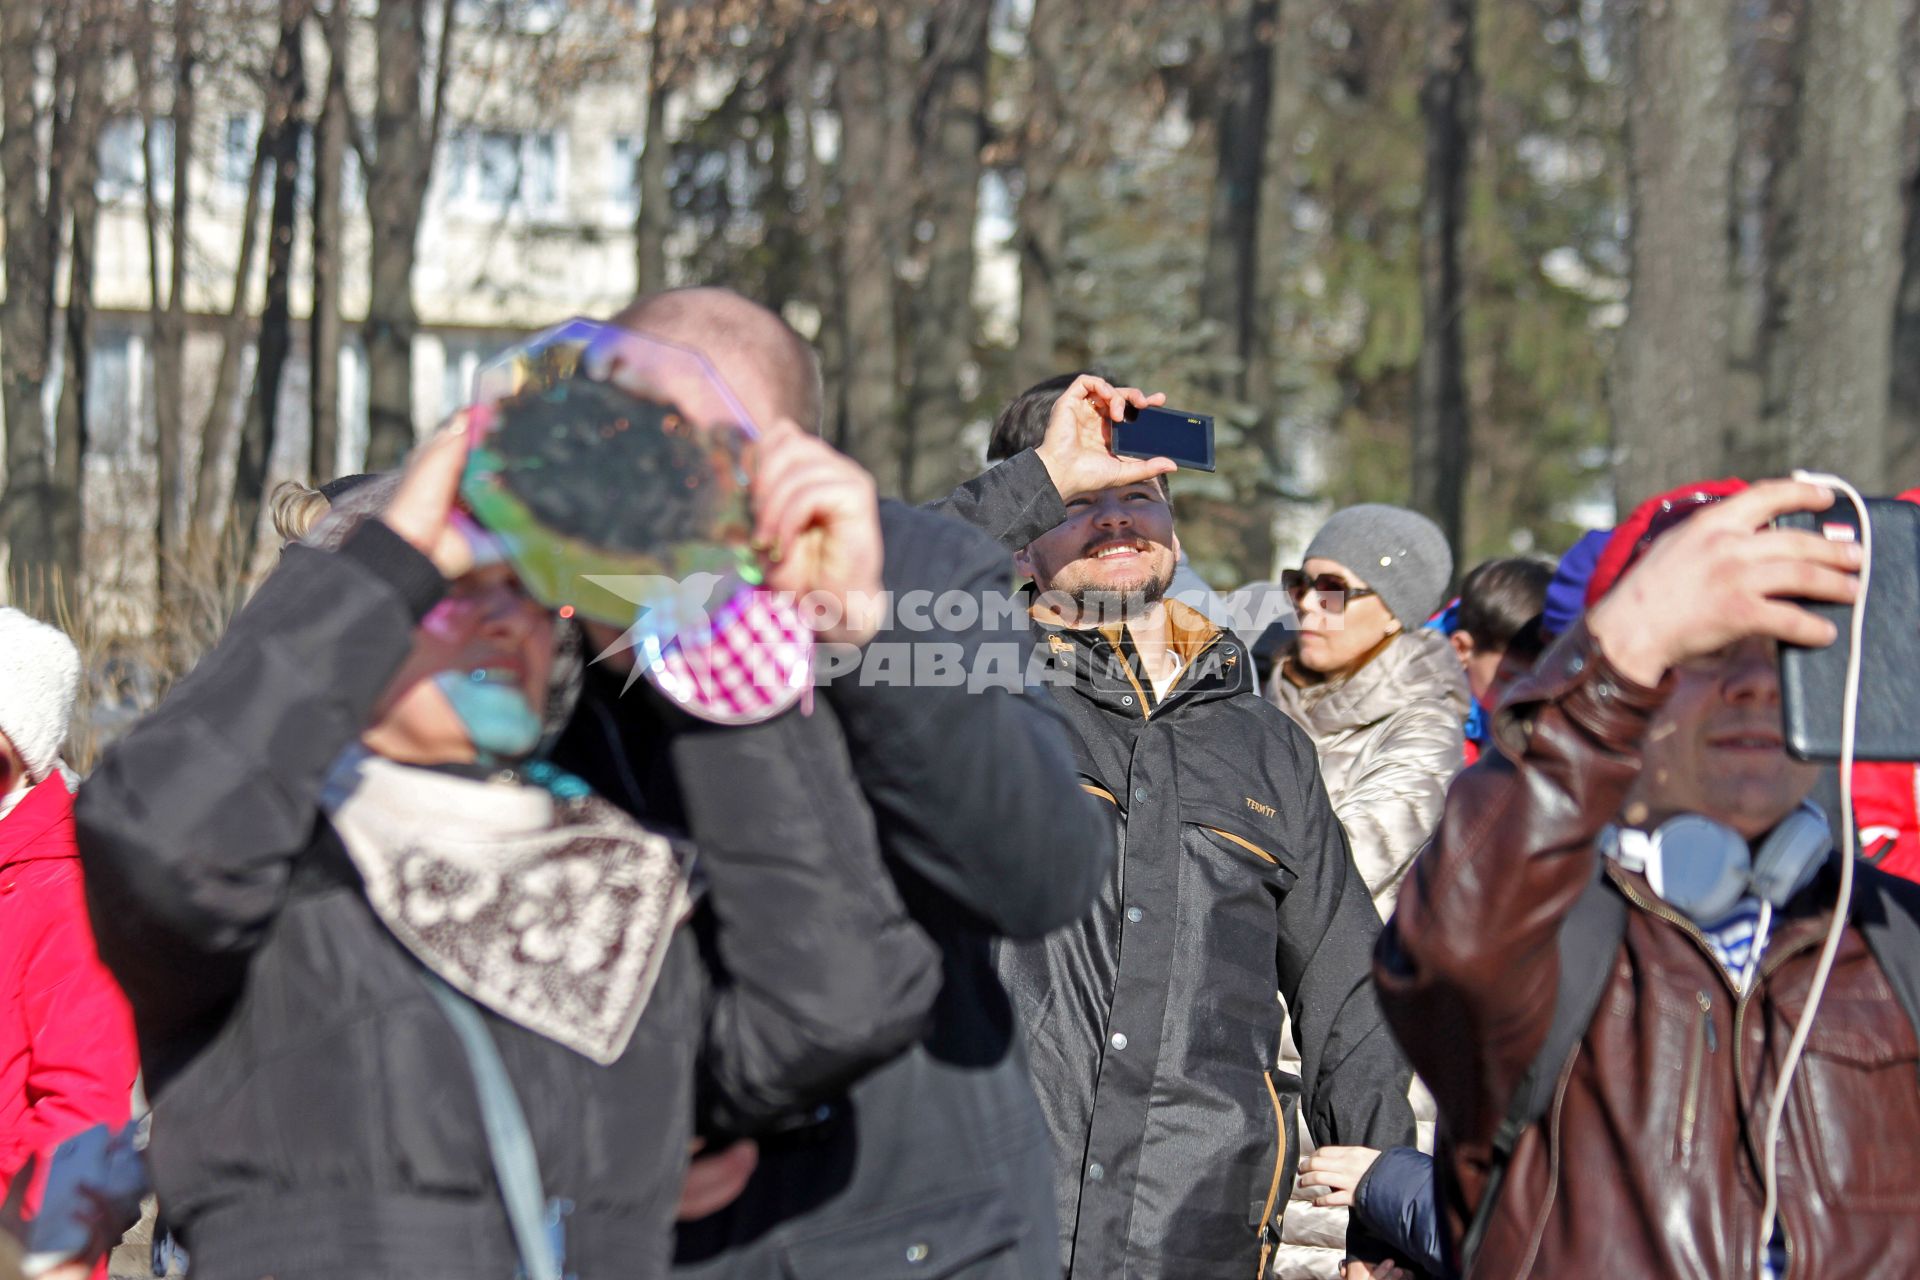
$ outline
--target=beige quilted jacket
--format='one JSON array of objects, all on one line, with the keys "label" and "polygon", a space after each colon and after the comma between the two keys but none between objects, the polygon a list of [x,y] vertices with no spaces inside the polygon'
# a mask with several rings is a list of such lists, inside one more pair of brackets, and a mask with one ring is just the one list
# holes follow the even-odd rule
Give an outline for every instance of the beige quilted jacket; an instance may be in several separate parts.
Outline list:
[{"label": "beige quilted jacket", "polygon": [[1362,669],[1345,680],[1302,688],[1286,678],[1284,663],[1269,680],[1268,697],[1306,730],[1314,742],[1333,808],[1347,831],[1354,859],[1383,919],[1390,913],[1402,876],[1439,819],[1447,786],[1463,765],[1463,723],[1471,699],[1465,677],[1447,640],[1435,631],[1402,632]]},{"label": "beige quilted jacket", "polygon": [[[1449,784],[1465,759],[1461,722],[1467,718],[1467,679],[1445,638],[1434,630],[1403,634],[1345,682],[1302,688],[1275,669],[1266,694],[1305,729],[1317,749],[1328,792],[1382,920],[1392,913],[1402,877],[1438,821]],[[1340,1259],[1346,1255],[1346,1209],[1314,1209],[1303,1186],[1296,1185],[1281,1228],[1281,1243],[1268,1274],[1275,1280],[1331,1280],[1340,1274]],[[1415,1079],[1412,1106],[1421,1131],[1421,1150],[1432,1153],[1432,1095]],[[1313,1151],[1313,1141],[1302,1124],[1299,1150]]]},{"label": "beige quilted jacket", "polygon": [[[1276,668],[1267,695],[1308,731],[1316,746],[1333,807],[1348,832],[1352,853],[1383,919],[1390,914],[1402,877],[1440,817],[1446,788],[1463,763],[1463,722],[1471,696],[1452,648],[1439,633],[1422,631],[1400,635],[1354,676],[1344,682],[1301,688]],[[1274,1280],[1335,1280],[1343,1256],[1348,1211],[1313,1207],[1303,1186],[1297,1184],[1283,1221],[1282,1241],[1268,1275]],[[1432,1152],[1433,1100],[1417,1079],[1412,1091],[1422,1150]],[[1311,1138],[1302,1124],[1299,1150],[1311,1151]],[[1283,1036],[1283,1067],[1293,1042]]]}]

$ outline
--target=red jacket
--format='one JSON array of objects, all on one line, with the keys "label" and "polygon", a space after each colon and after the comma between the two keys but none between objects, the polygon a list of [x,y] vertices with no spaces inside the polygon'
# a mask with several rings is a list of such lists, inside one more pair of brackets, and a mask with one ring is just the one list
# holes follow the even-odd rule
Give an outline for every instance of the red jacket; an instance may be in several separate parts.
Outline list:
[{"label": "red jacket", "polygon": [[75,840],[71,797],[57,772],[34,788],[0,823],[0,1196],[31,1153],[48,1152],[63,1139],[104,1122],[117,1129],[127,1123],[138,1061],[131,1014],[124,996],[98,958],[86,908]]},{"label": "red jacket", "polygon": [[1856,765],[1853,774],[1853,797],[1860,844],[1867,859],[1887,872],[1920,882],[1920,770],[1908,763],[1865,763]]}]

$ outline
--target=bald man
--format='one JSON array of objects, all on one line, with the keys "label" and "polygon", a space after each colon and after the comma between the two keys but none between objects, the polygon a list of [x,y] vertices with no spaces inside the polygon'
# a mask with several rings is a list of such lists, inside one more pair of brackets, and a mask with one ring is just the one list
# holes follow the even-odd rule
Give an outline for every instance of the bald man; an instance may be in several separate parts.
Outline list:
[{"label": "bald man", "polygon": [[[1025,1280],[1057,1271],[1052,1155],[1007,997],[989,962],[994,938],[1036,938],[1085,914],[1112,866],[1112,835],[1078,782],[1066,726],[1043,691],[863,680],[851,672],[824,685],[815,714],[832,714],[842,729],[895,883],[911,912],[944,953],[944,984],[923,1039],[832,1103],[756,1139],[759,1160],[707,1117],[709,1161],[695,1163],[680,1237],[675,1276],[777,1280],[793,1274],[866,1277],[925,1262],[931,1274],[979,1280]],[[955,519],[876,498],[871,476],[818,439],[822,389],[813,351],[777,315],[728,290],[688,289],[643,298],[615,319],[622,326],[702,352],[760,431],[753,484],[757,530],[783,553],[768,575],[776,588],[785,574],[855,597],[871,572],[891,594],[1006,591],[1010,561],[998,544]],[[659,705],[639,691],[620,697],[621,674],[599,663],[558,756],[612,799],[653,817],[673,817],[678,803],[648,723]],[[850,646],[957,645],[963,664],[990,644],[1029,643],[1024,625],[1007,633],[937,625],[934,611],[915,615],[930,631],[852,611],[824,638]],[[872,550],[825,565],[806,561],[815,542]],[[726,1200],[745,1170],[753,1169],[737,1199]]]}]

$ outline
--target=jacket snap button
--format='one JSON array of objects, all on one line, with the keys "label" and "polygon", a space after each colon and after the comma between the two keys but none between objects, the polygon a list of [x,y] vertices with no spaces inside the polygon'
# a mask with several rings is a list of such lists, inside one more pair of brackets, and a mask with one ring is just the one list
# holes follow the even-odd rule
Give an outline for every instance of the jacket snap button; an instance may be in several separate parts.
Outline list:
[{"label": "jacket snap button", "polygon": [[1594,694],[1597,699],[1603,701],[1610,699],[1615,691],[1614,686],[1609,681],[1601,680],[1594,684]]},{"label": "jacket snap button", "polygon": [[1144,787],[1136,787],[1133,792],[1133,799],[1137,802],[1145,802],[1148,797],[1148,790]]},{"label": "jacket snap button", "polygon": [[1121,700],[1124,706],[1132,706],[1134,702],[1134,699],[1132,695],[1123,695]]},{"label": "jacket snap button", "polygon": [[1126,917],[1129,922],[1138,923],[1143,919],[1143,911],[1137,907],[1129,907],[1126,912]]},{"label": "jacket snap button", "polygon": [[905,1255],[908,1262],[912,1264],[924,1263],[929,1259],[931,1252],[930,1247],[924,1243],[914,1243],[907,1247]]},{"label": "jacket snap button", "polygon": [[1579,656],[1575,656],[1568,662],[1568,670],[1570,674],[1577,675],[1584,670],[1585,664],[1584,658]]},{"label": "jacket snap button", "polygon": [[1088,1166],[1087,1173],[1088,1180],[1096,1182],[1101,1181],[1104,1176],[1104,1169],[1103,1165],[1097,1162],[1093,1162]]},{"label": "jacket snap button", "polygon": [[1110,1043],[1115,1050],[1124,1050],[1129,1043],[1128,1038],[1124,1033],[1114,1033],[1110,1039]]}]

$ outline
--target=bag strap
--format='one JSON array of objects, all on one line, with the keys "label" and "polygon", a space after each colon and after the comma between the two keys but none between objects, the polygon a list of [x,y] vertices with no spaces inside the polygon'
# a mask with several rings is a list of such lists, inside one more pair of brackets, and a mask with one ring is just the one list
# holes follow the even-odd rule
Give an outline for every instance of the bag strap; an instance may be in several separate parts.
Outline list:
[{"label": "bag strap", "polygon": [[1857,868],[1856,896],[1853,921],[1889,983],[1902,1010],[1920,1036],[1920,921],[1891,884],[1875,881],[1873,873]]},{"label": "bag strap", "polygon": [[527,1120],[496,1045],[475,1005],[430,970],[423,970],[428,987],[458,1037],[475,1082],[488,1149],[526,1280],[562,1280],[561,1259],[546,1226],[547,1207],[535,1150]]},{"label": "bag strap", "polygon": [[1597,859],[1595,875],[1562,923],[1557,939],[1559,974],[1552,1018],[1543,1045],[1521,1079],[1493,1141],[1492,1165],[1486,1186],[1460,1248],[1459,1273],[1468,1276],[1492,1217],[1519,1136],[1547,1114],[1562,1070],[1590,1026],[1614,966],[1613,961],[1625,932],[1627,905],[1621,894],[1612,887]]}]

